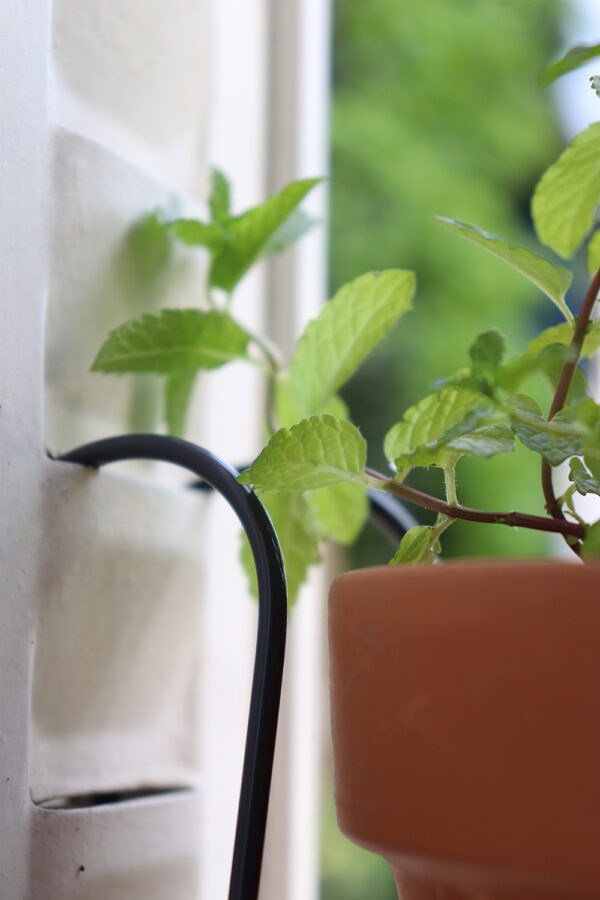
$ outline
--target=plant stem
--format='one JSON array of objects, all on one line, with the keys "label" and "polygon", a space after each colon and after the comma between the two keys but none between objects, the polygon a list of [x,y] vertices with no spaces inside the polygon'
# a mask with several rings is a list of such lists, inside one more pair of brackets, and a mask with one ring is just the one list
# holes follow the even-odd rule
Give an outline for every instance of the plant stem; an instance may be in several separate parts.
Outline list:
[{"label": "plant stem", "polygon": [[447,464],[444,468],[444,473],[446,496],[446,500],[449,506],[456,506],[458,503],[456,488],[456,475],[455,470],[456,460],[454,456],[450,456]]},{"label": "plant stem", "polygon": [[[577,317],[570,345],[572,358],[565,362],[562,367],[548,417],[549,421],[564,407],[581,354],[584,341],[594,305],[600,289],[600,268],[596,273],[591,282],[583,302],[581,310]],[[564,515],[554,493],[551,466],[543,456],[541,467],[541,477],[546,509],[552,518],[564,520]],[[577,555],[580,548],[569,545]]]},{"label": "plant stem", "polygon": [[365,473],[376,482],[373,486],[391,493],[406,502],[424,508],[453,519],[460,519],[482,523],[499,524],[561,534],[579,539],[583,538],[585,530],[582,525],[568,521],[563,518],[551,518],[510,511],[484,511],[458,505],[452,505],[409,486],[392,480],[377,471],[367,468]]},{"label": "plant stem", "polygon": [[275,418],[275,397],[277,380],[282,368],[282,364],[276,348],[268,341],[262,337],[252,332],[249,332],[253,343],[257,346],[263,355],[268,365],[267,376],[266,409],[266,418],[268,427],[272,436],[277,430],[277,424]]},{"label": "plant stem", "polygon": [[592,311],[600,288],[600,268],[592,280],[587,292],[580,312],[577,317],[570,345],[573,352],[571,359],[564,363],[559,378],[548,418],[551,419],[564,407],[581,354],[584,341],[590,320]]},{"label": "plant stem", "polygon": [[437,541],[443,532],[451,525],[455,522],[454,518],[439,515],[438,519],[433,527],[432,538],[433,538],[432,543],[433,544]]}]

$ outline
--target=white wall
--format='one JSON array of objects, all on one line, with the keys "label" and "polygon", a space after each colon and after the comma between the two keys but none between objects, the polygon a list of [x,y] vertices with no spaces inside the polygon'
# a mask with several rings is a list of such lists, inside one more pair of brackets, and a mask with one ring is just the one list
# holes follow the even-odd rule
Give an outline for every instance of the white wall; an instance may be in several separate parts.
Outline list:
[{"label": "white wall", "polygon": [[[205,260],[181,247],[159,263],[152,254],[141,261],[131,225],[154,208],[202,211],[209,163],[216,163],[231,175],[238,209],[258,201],[289,178],[324,171],[327,4],[231,0],[173,0],[46,2],[5,1],[0,11],[2,70],[0,157],[4,174],[0,222],[3,286],[0,302],[0,506],[2,572],[0,662],[0,896],[9,900],[216,898],[227,893],[254,639],[255,611],[236,563],[237,529],[224,505],[186,493],[149,465],[91,474],[48,459],[44,450],[64,451],[88,439],[153,426],[154,382],[93,376],[86,370],[108,328],[160,304],[194,305]],[[292,617],[281,734],[261,897],[306,900],[316,895],[316,847],[320,593],[307,590]],[[239,298],[249,325],[266,322],[285,344],[323,297],[323,237],[313,236],[284,264],[249,275]],[[248,459],[260,444],[261,383],[233,367],[205,378],[197,391],[191,436],[234,463]],[[138,791],[147,796],[94,806],[92,794]],[[290,314],[276,318],[273,303],[284,292]],[[152,789],[178,788],[153,797]]]}]

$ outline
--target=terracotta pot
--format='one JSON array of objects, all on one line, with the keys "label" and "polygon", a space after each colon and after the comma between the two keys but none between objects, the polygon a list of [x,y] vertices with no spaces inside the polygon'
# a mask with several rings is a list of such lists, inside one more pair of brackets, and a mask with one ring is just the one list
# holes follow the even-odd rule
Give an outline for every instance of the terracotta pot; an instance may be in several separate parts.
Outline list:
[{"label": "terracotta pot", "polygon": [[350,840],[384,856],[391,864],[402,900],[523,900],[600,898],[600,567],[557,562],[497,563],[493,562],[360,570],[338,577],[331,590],[329,616],[332,735],[337,816],[340,829]]}]

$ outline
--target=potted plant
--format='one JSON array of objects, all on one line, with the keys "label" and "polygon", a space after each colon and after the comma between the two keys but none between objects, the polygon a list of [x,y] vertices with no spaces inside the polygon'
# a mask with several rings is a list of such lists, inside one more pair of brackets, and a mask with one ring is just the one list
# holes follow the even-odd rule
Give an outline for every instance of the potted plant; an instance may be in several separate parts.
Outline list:
[{"label": "potted plant", "polygon": [[[600,343],[600,327],[591,317],[600,285],[600,237],[594,220],[600,192],[600,126],[598,122],[580,134],[540,181],[533,196],[532,216],[540,241],[565,258],[586,243],[591,282],[577,316],[564,300],[573,278],[570,270],[468,224],[439,218],[440,226],[498,257],[536,285],[557,307],[565,321],[540,333],[521,354],[507,358],[505,340],[496,329],[478,335],[469,348],[466,368],[440,380],[432,393],[410,409],[388,432],[384,448],[392,470],[387,475],[366,468],[366,444],[336,392],[398,319],[411,308],[415,275],[402,269],[366,274],[343,287],[306,328],[286,371],[275,348],[232,316],[232,291],[259,255],[281,249],[310,225],[296,208],[315,180],[294,183],[262,205],[239,216],[231,215],[228,182],[217,172],[213,180],[210,222],[179,220],[163,224],[181,242],[204,246],[211,256],[205,310],[169,310],[128,323],[113,331],[97,356],[93,369],[106,372],[153,372],[166,378],[166,417],[171,433],[180,433],[196,371],[240,358],[262,367],[267,374],[268,444],[239,480],[254,487],[269,510],[281,540],[292,599],[325,535],[349,543],[366,517],[366,489],[375,487],[438,514],[435,522],[408,530],[388,568],[344,574],[332,586],[329,621],[332,719],[337,809],[340,826],[350,838],[385,855],[393,866],[400,894],[413,900],[476,898],[600,897],[600,867],[597,850],[600,796],[596,771],[600,754],[600,707],[596,685],[600,619],[594,558],[600,550],[600,522],[585,522],[577,508],[578,495],[600,494],[600,408],[590,395],[581,361],[594,355]],[[467,508],[459,503],[454,470],[462,455],[490,458],[513,449],[517,440],[539,456],[546,515]],[[457,519],[554,532],[569,546],[573,561],[436,564],[441,536]],[[413,467],[441,467],[445,484],[444,500],[418,491],[404,481]],[[541,375],[551,387],[545,409],[529,391],[530,378]],[[580,48],[559,63],[554,75],[571,69],[598,51]],[[554,489],[553,469],[570,463],[566,489]]]},{"label": "potted plant", "polygon": [[[539,240],[566,259],[585,243],[591,280],[577,316],[564,301],[573,277],[569,270],[473,226],[443,218],[439,224],[508,263],[532,282],[558,307],[565,321],[540,333],[523,354],[506,359],[505,339],[495,329],[479,335],[471,345],[466,369],[443,379],[387,433],[384,447],[392,472],[384,475],[366,467],[366,445],[359,431],[335,408],[337,390],[383,331],[384,314],[394,320],[409,307],[414,281],[410,272],[390,271],[365,276],[341,291],[309,326],[298,344],[284,387],[291,423],[276,432],[241,480],[269,496],[294,497],[313,506],[318,492],[376,487],[438,514],[434,524],[417,526],[406,533],[390,566],[342,574],[332,585],[329,609],[331,709],[336,805],[340,829],[352,840],[385,856],[392,865],[400,897],[411,900],[499,898],[600,898],[600,777],[600,743],[598,567],[592,563],[599,550],[600,521],[585,522],[577,508],[577,495],[600,494],[600,408],[589,392],[581,361],[592,356],[600,345],[600,327],[591,317],[600,286],[600,238],[595,219],[600,192],[600,122],[583,131],[541,178],[533,195],[532,216]],[[547,516],[464,508],[457,497],[455,467],[464,454],[486,457],[513,450],[515,439],[540,456],[541,482]],[[571,552],[570,561],[436,563],[442,534],[458,519],[548,531],[562,535]],[[412,467],[435,466],[443,469],[446,495],[443,500],[421,493],[404,482]],[[576,48],[554,69],[555,76],[598,54],[598,48]],[[527,391],[530,377],[541,373],[551,387],[546,409]],[[558,492],[553,470],[569,463],[568,483]]]}]

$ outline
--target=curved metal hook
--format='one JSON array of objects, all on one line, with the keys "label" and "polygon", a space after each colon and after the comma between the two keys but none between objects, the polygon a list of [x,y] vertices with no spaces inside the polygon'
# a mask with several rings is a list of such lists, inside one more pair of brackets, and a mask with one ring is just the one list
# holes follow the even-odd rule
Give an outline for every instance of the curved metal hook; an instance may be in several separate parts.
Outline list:
[{"label": "curved metal hook", "polygon": [[367,493],[370,501],[370,519],[382,535],[388,538],[392,544],[397,544],[408,530],[419,524],[417,520],[398,498],[380,491],[369,488]]},{"label": "curved metal hook", "polygon": [[253,900],[258,894],[283,671],[287,620],[287,594],[281,551],[272,525],[261,503],[249,488],[238,484],[236,470],[205,450],[187,441],[161,435],[137,434],[100,440],[80,447],[60,456],[59,460],[96,468],[112,462],[135,459],[157,460],[175,464],[190,471],[209,484],[225,498],[236,514],[248,537],[257,571],[259,608],[256,651],[231,875],[229,900]]}]

